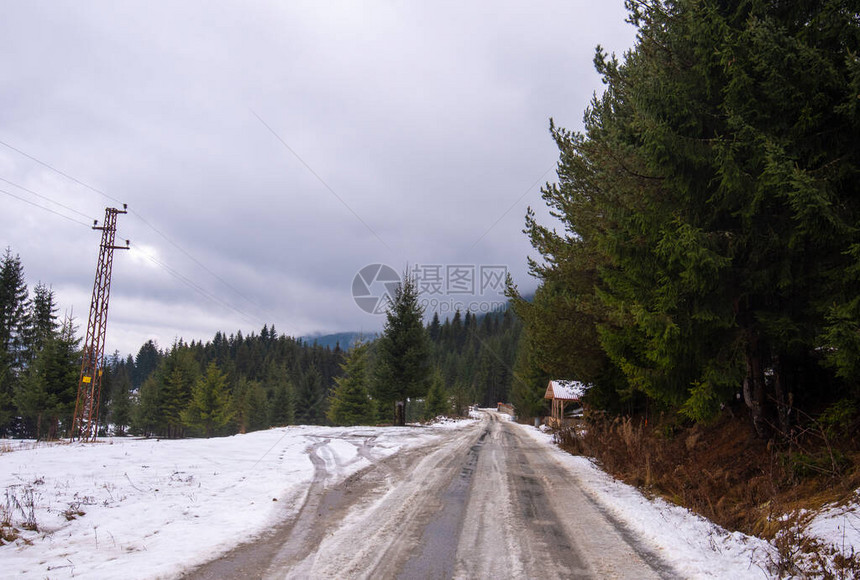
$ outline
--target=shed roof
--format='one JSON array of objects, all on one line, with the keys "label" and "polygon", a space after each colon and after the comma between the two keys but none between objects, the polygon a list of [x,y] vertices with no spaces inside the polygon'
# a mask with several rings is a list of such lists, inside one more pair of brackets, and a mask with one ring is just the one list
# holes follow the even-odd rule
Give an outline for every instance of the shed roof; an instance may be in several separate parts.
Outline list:
[{"label": "shed roof", "polygon": [[578,381],[566,380],[550,380],[545,395],[546,399],[572,400],[577,401],[581,399],[588,387],[588,386]]}]

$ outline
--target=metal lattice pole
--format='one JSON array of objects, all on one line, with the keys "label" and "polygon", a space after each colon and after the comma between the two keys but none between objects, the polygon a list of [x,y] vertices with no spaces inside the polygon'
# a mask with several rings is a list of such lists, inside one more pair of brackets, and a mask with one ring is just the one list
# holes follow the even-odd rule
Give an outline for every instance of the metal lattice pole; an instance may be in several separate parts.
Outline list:
[{"label": "metal lattice pole", "polygon": [[72,425],[71,440],[94,441],[98,433],[99,406],[101,395],[102,366],[104,351],[113,256],[113,249],[128,249],[129,245],[127,240],[125,246],[115,246],[117,215],[127,213],[125,203],[122,210],[106,207],[103,225],[94,224],[93,229],[102,231],[99,257],[94,285],[85,341],[82,352],[82,360],[78,391]]}]

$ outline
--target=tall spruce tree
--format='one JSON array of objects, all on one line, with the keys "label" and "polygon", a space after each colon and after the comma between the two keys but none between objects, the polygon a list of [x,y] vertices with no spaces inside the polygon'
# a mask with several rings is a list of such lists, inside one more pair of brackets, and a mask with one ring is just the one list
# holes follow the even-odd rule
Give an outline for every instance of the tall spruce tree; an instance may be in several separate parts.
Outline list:
[{"label": "tall spruce tree", "polygon": [[141,346],[134,360],[133,372],[131,377],[133,388],[138,389],[142,386],[145,380],[157,369],[160,362],[163,357],[156,344],[153,340],[149,340]]},{"label": "tall spruce tree", "polygon": [[358,342],[347,352],[345,360],[341,366],[343,374],[335,379],[336,386],[329,400],[327,419],[337,425],[363,425],[375,423],[375,406],[368,393],[370,375],[368,365],[369,343]]},{"label": "tall spruce tree", "polygon": [[410,397],[420,397],[426,394],[429,382],[430,367],[430,344],[428,334],[423,324],[423,309],[418,300],[418,291],[415,280],[405,272],[401,283],[397,286],[394,296],[388,305],[383,333],[376,344],[376,358],[372,391],[373,397],[392,411],[395,425],[405,425],[405,404]]},{"label": "tall spruce tree", "polygon": [[113,426],[115,435],[120,436],[124,436],[131,422],[132,416],[132,410],[130,397],[131,387],[131,382],[128,369],[124,364],[115,369],[113,373],[111,402],[108,416],[108,420]]},{"label": "tall spruce tree", "polygon": [[159,396],[159,407],[161,428],[164,436],[168,438],[183,437],[184,428],[187,424],[182,414],[193,397],[194,386],[198,381],[200,365],[193,359],[192,353],[178,340],[168,355],[164,358],[157,374],[160,379],[161,384],[158,390]]},{"label": "tall spruce tree", "polygon": [[204,374],[195,384],[192,390],[192,395],[187,407],[182,412],[182,418],[186,425],[198,431],[208,438],[215,434],[229,423],[233,414],[233,407],[227,387],[227,378],[213,362],[208,365]]},{"label": "tall spruce tree", "polygon": [[237,431],[242,434],[249,432],[252,399],[252,394],[260,385],[255,381],[250,381],[243,375],[238,381],[232,392],[233,416]]},{"label": "tall spruce tree", "polygon": [[295,419],[298,424],[308,425],[321,423],[325,416],[325,407],[326,394],[323,389],[322,377],[316,365],[311,365],[305,373],[296,391],[295,402]]},{"label": "tall spruce tree", "polygon": [[21,369],[22,357],[27,319],[27,304],[28,292],[19,255],[13,256],[10,248],[6,248],[5,253],[0,261],[0,435],[8,433],[10,422],[15,413],[13,398]]},{"label": "tall spruce tree", "polygon": [[71,423],[77,392],[79,373],[79,340],[75,335],[75,328],[72,320],[67,318],[60,330],[48,337],[30,365],[26,368],[16,387],[15,396],[16,407],[24,420],[25,435],[39,438],[55,439],[66,434]]},{"label": "tall spruce tree", "polygon": [[25,362],[30,362],[44,346],[46,342],[57,334],[60,325],[57,320],[57,308],[55,303],[53,290],[40,282],[33,288],[33,297],[29,303],[29,307],[24,335]]},{"label": "tall spruce tree", "polygon": [[271,402],[269,406],[269,424],[273,426],[285,426],[294,423],[295,419],[295,412],[294,389],[285,375],[281,380],[276,383],[273,390],[273,394]]},{"label": "tall spruce tree", "polygon": [[425,419],[433,419],[439,416],[448,415],[451,410],[451,402],[445,388],[444,378],[440,370],[436,368],[433,373],[425,402]]}]

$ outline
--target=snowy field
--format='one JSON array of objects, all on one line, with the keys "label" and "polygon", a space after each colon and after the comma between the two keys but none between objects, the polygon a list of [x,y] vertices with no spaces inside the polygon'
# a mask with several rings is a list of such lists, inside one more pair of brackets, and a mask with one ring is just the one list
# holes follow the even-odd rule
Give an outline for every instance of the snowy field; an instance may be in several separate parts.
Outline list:
[{"label": "snowy field", "polygon": [[[114,439],[92,444],[35,444],[31,442],[0,441],[0,483],[4,490],[0,510],[20,531],[20,539],[1,547],[2,576],[37,578],[169,578],[263,532],[271,524],[298,512],[315,471],[310,455],[324,459],[332,485],[376,460],[405,449],[430,443],[471,422],[462,420],[429,427],[377,428],[289,427],[218,439],[154,440]],[[657,547],[662,557],[687,578],[735,577],[740,578],[767,578],[768,564],[776,557],[774,547],[762,540],[722,530],[708,521],[676,506],[644,498],[638,491],[611,478],[584,459],[556,450],[556,457],[597,503],[644,541]],[[856,505],[832,509],[812,520],[808,529],[836,545],[860,550],[860,518]],[[520,427],[537,440],[551,447],[551,437],[532,427]]]},{"label": "snowy field", "polygon": [[32,442],[0,441],[0,485],[4,490],[0,505],[22,536],[13,543],[0,547],[0,576],[34,578],[156,578],[177,576],[182,570],[204,562],[265,530],[270,523],[297,513],[315,471],[308,452],[315,446],[335,484],[370,463],[358,453],[372,439],[374,460],[404,449],[426,444],[471,421],[461,421],[421,428],[332,428],[313,426],[288,427],[223,438],[171,440],[113,438],[94,444],[36,444]]}]

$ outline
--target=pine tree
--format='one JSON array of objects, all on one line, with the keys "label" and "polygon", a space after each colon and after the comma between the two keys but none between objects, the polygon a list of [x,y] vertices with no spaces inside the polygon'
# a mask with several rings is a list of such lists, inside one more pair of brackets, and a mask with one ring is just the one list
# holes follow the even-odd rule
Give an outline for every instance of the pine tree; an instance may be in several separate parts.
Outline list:
[{"label": "pine tree", "polygon": [[173,347],[167,357],[164,358],[156,374],[160,379],[161,385],[158,391],[159,395],[158,403],[162,432],[166,438],[181,437],[186,423],[182,414],[188,405],[193,396],[193,388],[199,373],[198,365],[191,355],[190,351],[178,342]]},{"label": "pine tree", "polygon": [[309,425],[321,423],[325,415],[325,411],[324,407],[326,396],[323,390],[322,379],[320,372],[315,365],[311,365],[300,382],[296,392],[295,405],[295,419],[298,424]]},{"label": "pine tree", "polygon": [[457,308],[452,319],[450,329],[450,339],[453,343],[455,349],[461,349],[465,341],[465,336],[464,329],[459,308]]},{"label": "pine tree", "polygon": [[245,377],[240,377],[232,393],[233,411],[233,417],[238,433],[243,434],[249,431],[251,394],[253,387],[257,383],[250,381]]},{"label": "pine tree", "polygon": [[26,328],[23,339],[24,345],[24,356],[25,360],[28,364],[44,346],[47,341],[56,335],[59,329],[56,312],[57,308],[54,301],[54,294],[52,290],[40,282],[35,286],[32,299],[29,304],[29,310],[26,321]]},{"label": "pine tree", "polygon": [[158,347],[153,340],[149,340],[143,344],[139,350],[135,359],[134,370],[132,377],[132,384],[133,388],[139,389],[147,378],[157,369],[162,357]]},{"label": "pine tree", "polygon": [[450,414],[451,406],[444,384],[444,378],[438,369],[434,371],[425,402],[425,419],[433,419],[439,416]]},{"label": "pine tree", "polygon": [[240,377],[232,395],[233,409],[233,419],[238,433],[246,433],[268,427],[268,411],[265,391],[258,381],[249,380],[245,377]]},{"label": "pine tree", "polygon": [[405,425],[405,407],[407,399],[411,397],[420,397],[426,394],[430,369],[430,344],[428,335],[422,321],[423,309],[418,301],[418,292],[415,281],[407,272],[403,277],[403,282],[397,286],[393,299],[388,306],[383,334],[377,342],[372,395],[383,405],[393,405],[395,425]]},{"label": "pine tree", "polygon": [[544,398],[550,375],[540,367],[535,359],[534,352],[528,330],[521,335],[516,362],[514,368],[514,378],[511,388],[511,401],[518,416],[524,419],[545,415],[548,407],[547,402]]},{"label": "pine tree", "polygon": [[458,378],[454,380],[453,385],[450,391],[452,396],[454,411],[457,416],[465,416],[468,408],[473,403],[471,390],[469,384]]},{"label": "pine tree", "polygon": [[266,393],[262,386],[257,382],[253,382],[248,397],[248,412],[247,428],[248,432],[265,429],[269,427],[268,414],[269,412],[267,402]]},{"label": "pine tree", "polygon": [[269,408],[269,424],[273,426],[285,426],[295,423],[295,414],[294,393],[290,382],[285,377],[278,381],[274,389],[274,395]]},{"label": "pine tree", "polygon": [[227,379],[214,363],[209,363],[205,373],[195,384],[192,390],[192,396],[187,407],[182,411],[182,418],[186,425],[200,431],[208,438],[227,425],[232,417],[232,404],[227,388]]},{"label": "pine tree", "polygon": [[163,424],[159,403],[160,397],[160,391],[162,384],[159,378],[153,374],[146,379],[140,388],[138,399],[133,408],[132,415],[132,426],[136,432],[140,433],[147,437],[154,435],[162,428]]},{"label": "pine tree", "polygon": [[47,421],[43,422],[49,409],[54,406],[52,398],[48,395],[45,374],[39,370],[40,365],[33,364],[25,373],[17,386],[14,398],[15,406],[20,416],[24,421],[24,436],[31,437],[41,440],[43,431],[47,426]]},{"label": "pine tree", "polygon": [[441,326],[439,317],[438,312],[434,312],[431,322],[428,328],[428,333],[431,341],[436,342],[439,340],[441,331]]},{"label": "pine tree", "polygon": [[28,293],[20,256],[12,256],[11,249],[7,248],[0,264],[0,434],[5,434],[15,411],[13,401],[13,394],[21,370],[23,339],[26,327],[27,315],[26,309]]},{"label": "pine tree", "polygon": [[132,414],[132,410],[130,397],[131,383],[127,367],[123,366],[118,368],[114,372],[112,386],[113,390],[108,418],[110,423],[112,423],[114,428],[114,434],[118,436],[124,436],[131,422]]},{"label": "pine tree", "polygon": [[373,424],[375,420],[375,410],[374,405],[368,394],[369,381],[368,360],[369,344],[358,341],[350,350],[341,366],[344,375],[335,378],[336,386],[329,400],[329,407],[327,413],[327,419],[337,425],[358,425]]},{"label": "pine tree", "polygon": [[59,332],[48,338],[30,366],[25,371],[15,393],[15,402],[20,413],[28,422],[28,428],[33,436],[40,438],[55,439],[70,427],[76,398],[79,375],[79,355],[78,348],[79,340],[75,336],[75,329],[72,321],[67,318]]}]

